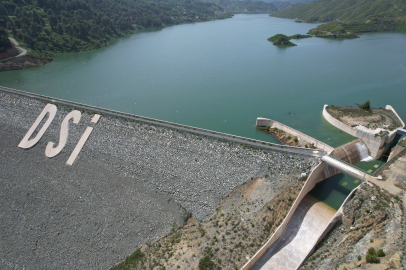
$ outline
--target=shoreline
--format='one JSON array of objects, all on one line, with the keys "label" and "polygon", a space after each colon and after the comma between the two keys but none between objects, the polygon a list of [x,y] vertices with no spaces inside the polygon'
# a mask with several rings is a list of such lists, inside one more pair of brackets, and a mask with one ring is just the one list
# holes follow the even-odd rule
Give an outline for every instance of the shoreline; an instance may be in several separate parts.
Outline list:
[{"label": "shoreline", "polygon": [[[129,33],[122,33],[122,35],[111,39],[107,41],[105,45],[98,48],[91,48],[87,50],[75,51],[59,52],[55,52],[55,56],[50,59],[41,59],[30,56],[27,56],[27,50],[21,47],[18,43],[13,37],[9,37],[13,44],[13,47],[19,50],[20,54],[6,59],[0,60],[0,72],[6,71],[26,69],[29,68],[42,66],[50,62],[60,54],[63,53],[72,53],[86,51],[96,50],[110,45],[108,42],[116,40],[124,37],[128,35],[132,35],[145,30],[160,30],[170,26],[174,26],[186,24],[190,24],[204,22],[214,21],[219,20],[223,20],[231,18],[235,15],[230,13],[231,17],[219,18],[215,18],[211,20],[188,22],[182,23],[180,24],[166,25],[160,28],[150,28],[136,29]],[[14,59],[25,56],[24,61]],[[29,47],[28,50],[32,50]]]}]

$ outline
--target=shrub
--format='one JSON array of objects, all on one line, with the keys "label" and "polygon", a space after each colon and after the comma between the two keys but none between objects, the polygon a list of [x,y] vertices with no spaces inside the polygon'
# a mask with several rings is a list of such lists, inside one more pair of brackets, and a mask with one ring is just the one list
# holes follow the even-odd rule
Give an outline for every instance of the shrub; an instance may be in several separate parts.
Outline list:
[{"label": "shrub", "polygon": [[382,250],[384,249],[379,249],[377,252],[377,256],[380,257],[384,257],[385,255],[384,251]]},{"label": "shrub", "polygon": [[199,262],[199,269],[202,270],[212,270],[214,265],[214,264],[213,260],[212,262],[209,256],[207,254],[206,256],[202,258]]},{"label": "shrub", "polygon": [[366,256],[366,261],[370,263],[380,263],[380,259],[378,258],[374,255],[369,254],[367,255]]},{"label": "shrub", "polygon": [[[376,256],[376,252],[374,248],[372,247],[368,249],[368,254],[366,256],[366,261],[370,263],[380,263],[380,259]],[[382,252],[383,254],[383,249]]]},{"label": "shrub", "polygon": [[125,263],[128,264],[132,264],[132,265],[136,264],[140,261],[142,260],[143,255],[140,250],[139,247],[134,253],[126,257]]},{"label": "shrub", "polygon": [[298,137],[295,137],[294,140],[297,144],[298,141]]},{"label": "shrub", "polygon": [[187,212],[184,218],[184,222],[185,224],[189,221],[188,220],[192,218],[192,213],[188,212]]},{"label": "shrub", "polygon": [[362,258],[361,255],[358,255],[357,258],[359,262]]}]

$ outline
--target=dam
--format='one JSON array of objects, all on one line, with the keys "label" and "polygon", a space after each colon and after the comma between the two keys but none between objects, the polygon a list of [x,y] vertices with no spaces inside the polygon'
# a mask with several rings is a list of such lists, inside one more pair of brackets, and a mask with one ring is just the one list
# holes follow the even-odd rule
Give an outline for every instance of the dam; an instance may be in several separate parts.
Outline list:
[{"label": "dam", "polygon": [[[360,184],[373,180],[373,176],[353,165],[370,159],[370,153],[366,144],[359,139],[338,148],[323,156],[319,165],[313,170],[288,214],[283,222],[267,242],[244,266],[241,270],[266,270],[270,269],[285,270],[293,270],[299,268],[317,245],[338,220],[342,220],[342,208],[351,195]],[[273,125],[272,121],[267,121],[259,118],[262,124]],[[397,154],[406,149],[402,146],[401,149],[395,148],[393,152]],[[278,124],[278,128],[286,128]]]},{"label": "dam", "polygon": [[[285,187],[282,182],[288,174],[297,175],[316,166],[277,233],[283,236],[278,243],[279,247],[270,251],[282,255],[283,247],[295,248],[303,232],[309,233],[309,227],[297,226],[301,224],[313,224],[316,219],[324,221],[312,237],[317,238],[322,231],[340,218],[335,208],[329,205],[329,198],[320,198],[308,191],[322,187],[318,185],[321,180],[336,176],[338,171],[333,164],[340,154],[349,153],[347,162],[355,162],[363,157],[362,147],[353,146],[337,151],[337,156],[328,158],[317,166],[320,157],[324,159],[322,151],[268,144],[264,142],[136,116],[66,101],[5,89],[0,91],[1,151],[6,158],[1,161],[1,189],[2,216],[6,222],[1,226],[0,266],[6,269],[20,268],[33,269],[38,267],[68,269],[76,268],[97,269],[110,267],[123,259],[138,247],[170,232],[173,223],[182,223],[186,212],[192,213],[194,218],[203,219],[213,212],[218,202],[235,188],[250,179],[268,176],[273,184],[269,196],[273,196]],[[56,106],[55,114],[49,126],[36,144],[29,148],[18,147],[40,114],[50,102]],[[72,111],[80,112],[81,120],[69,123],[69,136],[63,145],[60,137],[63,124]],[[93,129],[72,164],[67,163],[89,126]],[[50,142],[63,146],[59,154],[51,158],[46,150]],[[343,190],[359,183],[348,179],[335,179],[338,188]],[[305,259],[312,243],[308,242],[301,250],[301,254],[295,261]],[[341,169],[354,169],[346,164],[338,163]],[[363,173],[355,169],[354,173],[359,179]],[[36,251],[27,254],[27,249]]]},{"label": "dam", "polygon": [[[259,178],[269,174],[270,188],[266,197],[271,198],[294,183],[286,180],[288,173],[295,176],[317,165],[319,154],[312,149],[299,149],[263,144],[259,141],[249,139],[238,142],[230,135],[207,131],[187,127],[71,102],[3,88],[0,92],[0,149],[2,156],[0,163],[0,197],[2,221],[0,225],[0,269],[107,269],[123,260],[137,248],[171,232],[174,223],[183,224],[186,213],[191,213],[193,218],[203,220],[215,211],[216,205],[234,189],[253,178]],[[55,115],[36,144],[27,149],[18,146],[49,103],[56,106]],[[60,153],[53,157],[48,157],[46,150],[50,141],[59,147],[63,123],[74,110],[80,112],[81,117],[79,121],[68,120],[68,136]],[[89,127],[93,129],[71,166],[67,162]],[[46,113],[41,123],[46,122],[50,113]],[[266,148],[276,147],[284,152]],[[36,137],[40,132],[34,132],[32,138]],[[100,115],[99,120],[94,119],[95,115]],[[288,151],[297,151],[300,155]]]}]

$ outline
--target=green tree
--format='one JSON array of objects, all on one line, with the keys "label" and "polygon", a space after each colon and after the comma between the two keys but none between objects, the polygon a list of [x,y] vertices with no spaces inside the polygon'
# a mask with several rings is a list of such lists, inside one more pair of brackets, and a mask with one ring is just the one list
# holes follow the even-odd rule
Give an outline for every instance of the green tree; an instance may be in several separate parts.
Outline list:
[{"label": "green tree", "polygon": [[385,255],[384,251],[382,250],[384,249],[379,249],[377,252],[377,256],[380,257],[384,257]]},{"label": "green tree", "polygon": [[1,28],[0,29],[0,52],[1,52],[12,46],[8,38],[8,33],[5,29]]},{"label": "green tree", "polygon": [[367,101],[359,107],[363,110],[370,111],[371,109],[370,105],[370,101],[368,99]]}]

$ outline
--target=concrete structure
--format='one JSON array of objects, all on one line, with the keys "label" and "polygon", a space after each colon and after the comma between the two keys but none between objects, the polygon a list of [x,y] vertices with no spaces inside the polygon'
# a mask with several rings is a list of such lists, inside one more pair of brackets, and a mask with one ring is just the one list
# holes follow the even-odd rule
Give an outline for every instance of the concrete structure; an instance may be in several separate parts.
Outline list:
[{"label": "concrete structure", "polygon": [[[354,191],[351,192],[340,208],[336,213],[329,208],[324,206],[320,203],[311,202],[307,195],[315,186],[318,183],[340,172],[346,173],[360,180],[368,180],[372,177],[349,165],[331,156],[324,156],[321,163],[312,171],[302,189],[284,220],[275,232],[267,242],[240,270],[275,269],[287,269],[285,270],[298,269],[317,244],[331,229],[337,221],[342,218],[342,208]],[[349,144],[348,150],[353,147],[355,151],[349,151],[350,155],[347,154],[348,159],[355,162],[360,160],[360,154],[359,149],[356,145],[360,141],[356,141]],[[336,149],[338,154],[343,152]]]},{"label": "concrete structure", "polygon": [[268,126],[272,128],[277,128],[298,137],[299,138],[307,142],[312,143],[313,143],[316,148],[322,149],[327,152],[329,153],[334,150],[334,148],[325,143],[322,142],[316,139],[301,132],[281,123],[274,120],[269,119],[260,117],[258,117],[256,123],[256,125],[260,127],[264,127]]},{"label": "concrete structure", "polygon": [[[240,270],[246,270],[251,269],[261,257],[266,256],[267,251],[274,245],[283,234],[287,228],[289,223],[294,215],[295,211],[300,207],[300,209],[306,209],[306,206],[300,206],[300,205],[307,194],[309,192],[314,188],[317,183],[322,181],[332,176],[336,173],[334,169],[330,167],[325,163],[321,162],[312,172],[309,176],[301,191],[295,200],[292,206],[287,215],[282,223],[268,241],[264,245]],[[303,256],[296,257],[291,254],[292,249],[284,249],[279,252],[288,252],[289,254],[283,257],[287,256],[291,258],[295,258],[294,262],[290,262],[289,267],[292,267],[292,265],[299,267],[307,255],[303,257]],[[301,253],[307,253],[311,252],[313,247],[309,247],[305,250],[302,249]],[[291,240],[291,237],[285,237],[286,240],[284,244],[277,244],[280,245],[287,245],[286,241]],[[293,220],[300,219],[301,214],[297,214]],[[256,265],[254,269],[260,269],[259,265]],[[302,237],[296,234],[295,238],[296,237]],[[308,230],[301,230],[304,231],[308,232]],[[314,234],[313,237],[317,237]],[[310,241],[309,239],[306,241]]]},{"label": "concrete structure", "polygon": [[404,151],[406,148],[400,145],[396,145],[396,146],[391,152],[388,159],[388,163],[391,160],[400,153]]},{"label": "concrete structure", "polygon": [[341,160],[350,164],[356,164],[360,162],[362,160],[369,157],[370,155],[368,149],[361,139],[359,139],[354,141],[335,149],[335,150],[330,153],[330,155]]},{"label": "concrete structure", "polygon": [[401,135],[402,136],[406,135],[406,129],[400,128],[397,129],[397,134]]},{"label": "concrete structure", "polygon": [[339,171],[349,175],[359,180],[365,180],[363,179],[367,177],[367,174],[359,170],[354,167],[342,162],[341,161],[330,156],[327,155],[322,158],[322,161]]},{"label": "concrete structure", "polygon": [[318,239],[323,233],[336,213],[336,210],[330,208],[324,204],[315,200],[308,196],[305,196],[293,215],[291,220],[281,236],[266,252],[251,269],[254,270],[264,269],[283,270],[288,269],[290,270],[297,269],[301,262],[307,257],[309,250],[312,250]]},{"label": "concrete structure", "polygon": [[[370,151],[372,158],[379,159],[385,152],[389,150],[390,144],[394,139],[396,135],[396,130],[391,131],[388,135],[382,138],[378,136],[377,137],[372,134],[366,132],[361,130],[356,129],[345,124],[337,119],[333,117],[328,113],[326,109],[329,106],[326,104],[323,109],[323,116],[329,123],[351,135],[360,139],[365,143]],[[399,118],[400,121],[403,126],[405,125],[401,118],[398,115],[391,105],[386,105],[385,109],[393,111],[395,115]]]}]

